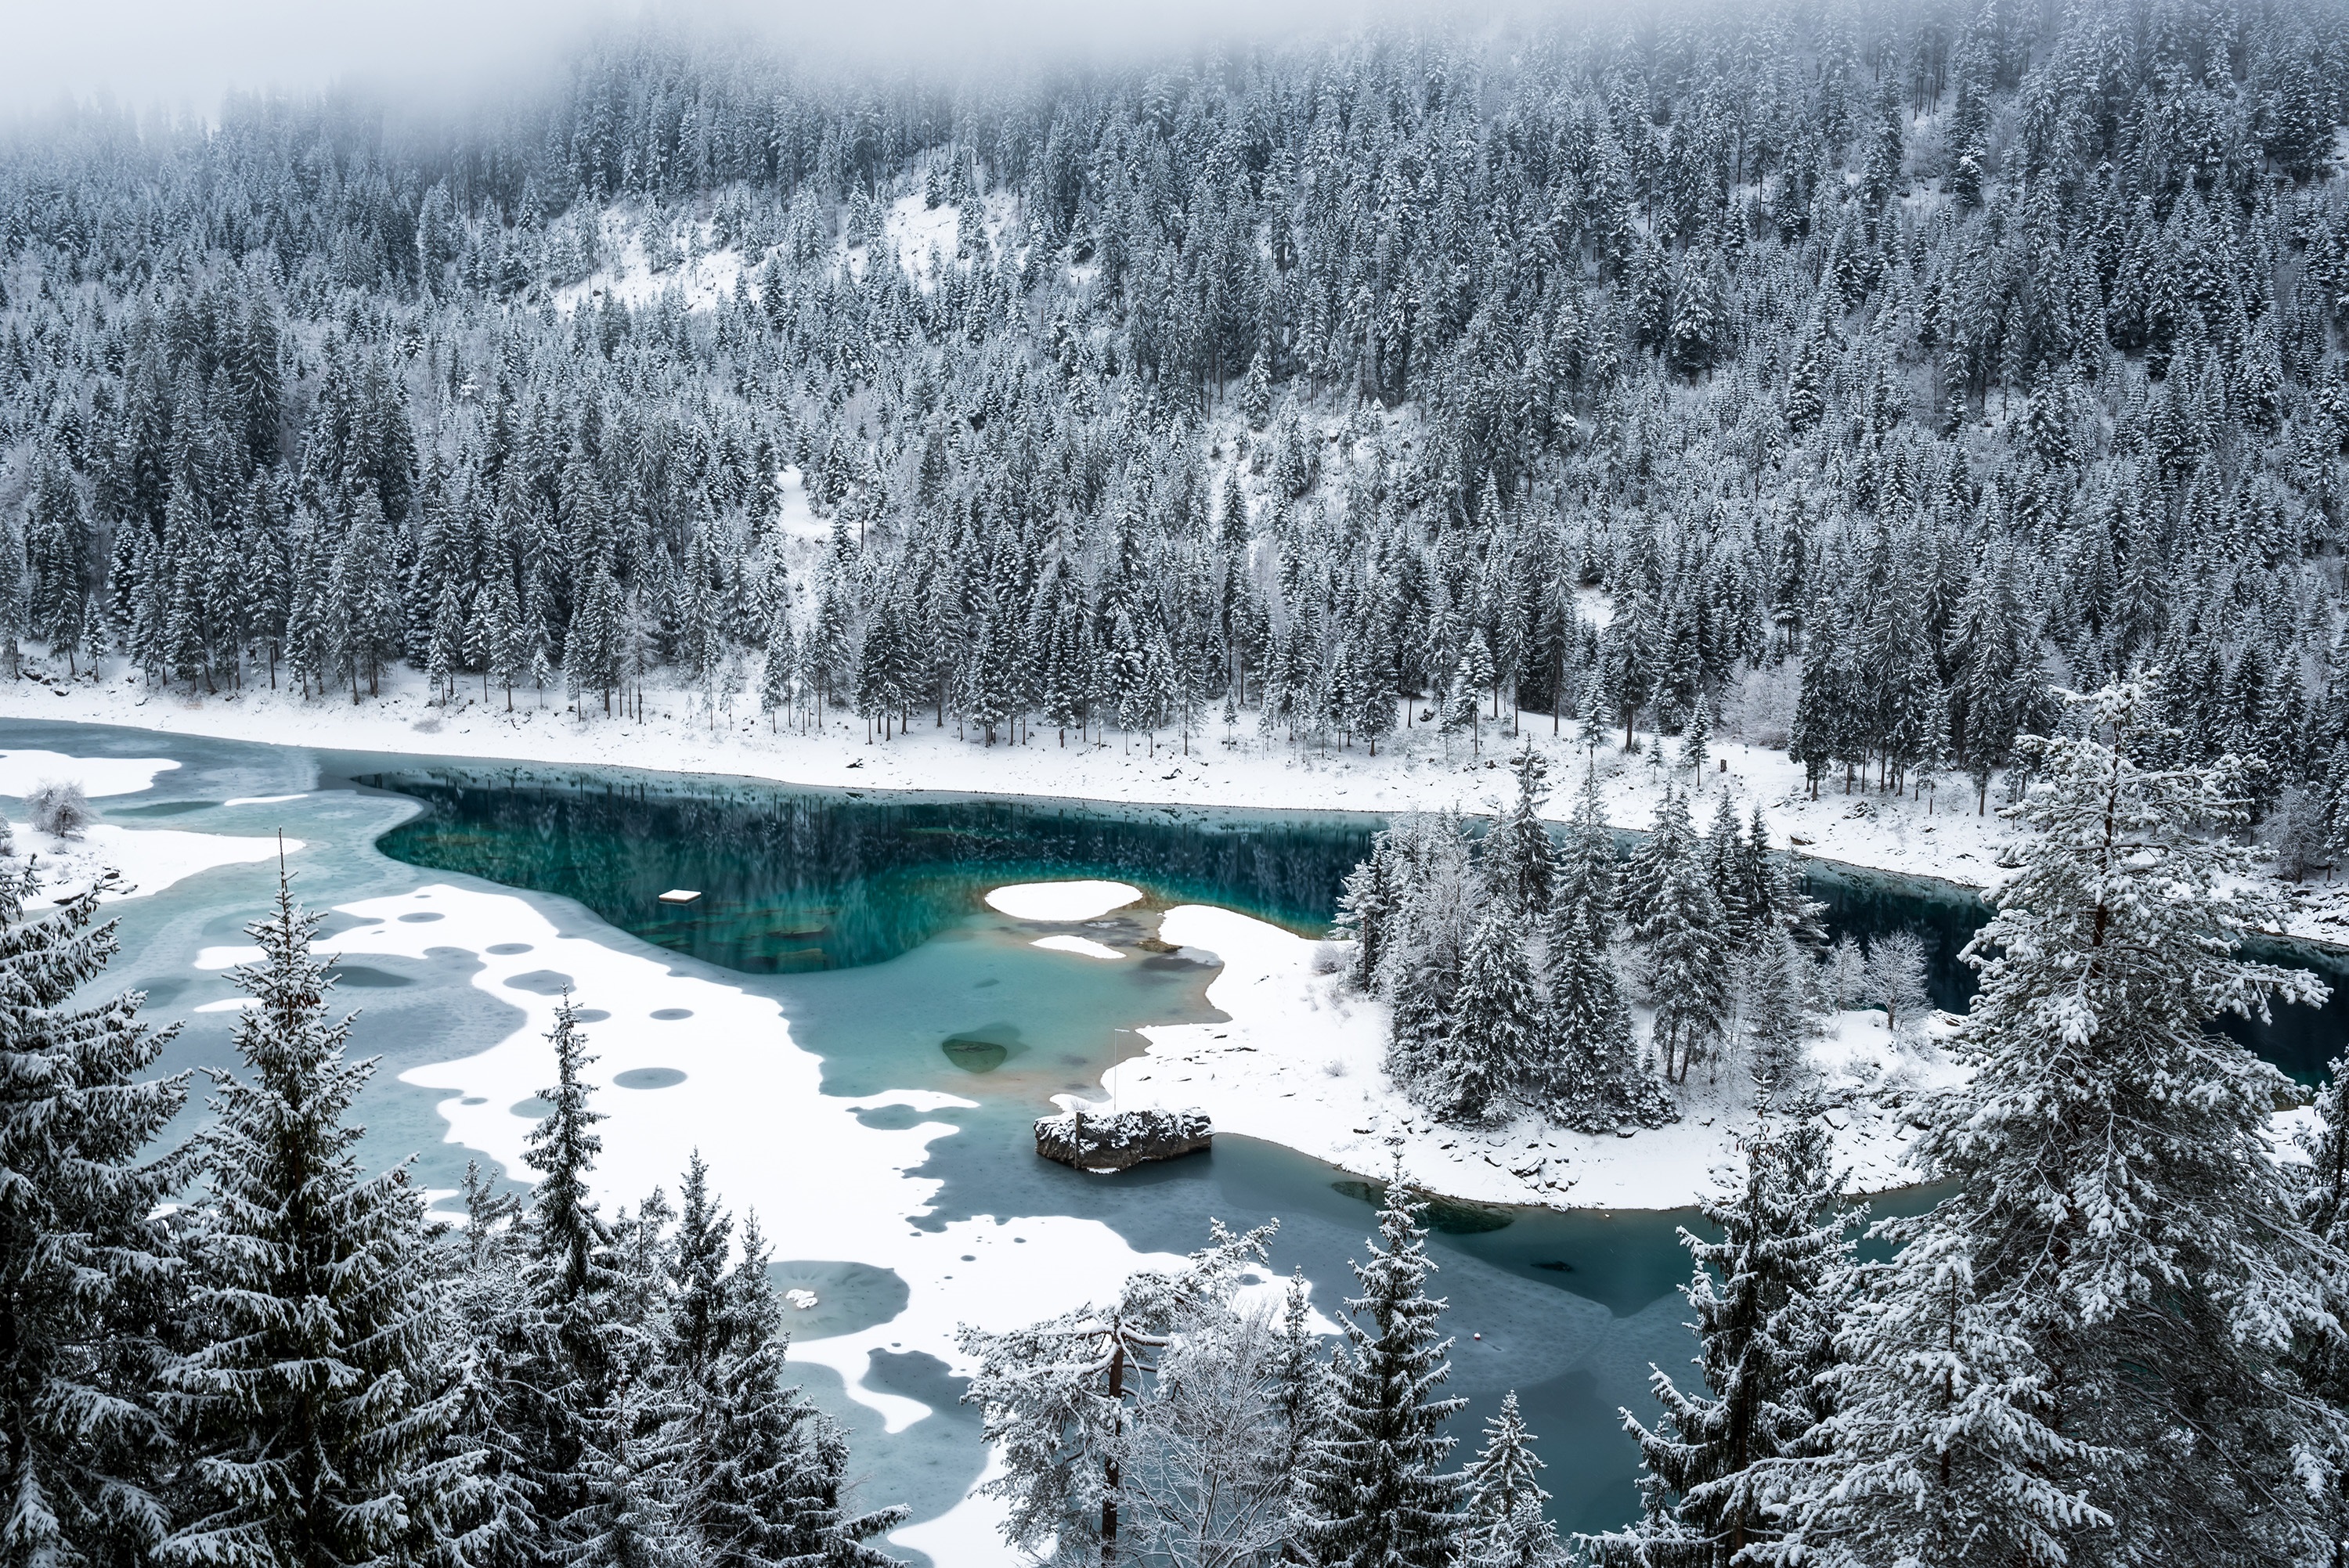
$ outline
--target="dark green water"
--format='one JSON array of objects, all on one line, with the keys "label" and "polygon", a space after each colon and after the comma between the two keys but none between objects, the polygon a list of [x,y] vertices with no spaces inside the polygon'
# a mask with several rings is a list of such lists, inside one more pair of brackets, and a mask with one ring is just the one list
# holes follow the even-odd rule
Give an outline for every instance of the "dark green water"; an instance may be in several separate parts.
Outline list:
[{"label": "dark green water", "polygon": [[[1305,931],[1327,928],[1340,880],[1368,850],[1373,821],[1250,819],[1181,809],[1114,809],[1021,801],[860,796],[686,780],[616,770],[479,770],[440,768],[361,776],[360,782],[416,797],[432,809],[382,838],[378,847],[396,860],[574,898],[613,924],[656,944],[745,974],[800,973],[876,964],[914,949],[979,906],[985,890],[1009,881],[1101,876],[1133,882],[1156,902],[1210,901]],[[703,892],[698,903],[663,907],[657,895],[675,887]]]}]

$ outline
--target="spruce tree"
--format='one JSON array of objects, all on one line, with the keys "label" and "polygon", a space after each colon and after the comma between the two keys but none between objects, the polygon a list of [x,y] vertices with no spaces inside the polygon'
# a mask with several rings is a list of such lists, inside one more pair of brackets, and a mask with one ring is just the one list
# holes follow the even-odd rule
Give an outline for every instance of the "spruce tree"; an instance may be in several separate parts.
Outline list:
[{"label": "spruce tree", "polygon": [[607,1334],[607,1298],[618,1286],[612,1227],[601,1217],[586,1181],[603,1144],[594,1127],[605,1118],[593,1109],[585,1071],[596,1058],[587,1053],[576,1010],[567,991],[559,1001],[549,1039],[555,1051],[557,1083],[539,1093],[549,1110],[528,1136],[523,1162],[540,1174],[525,1217],[530,1294],[551,1337],[551,1347],[537,1367],[540,1429],[534,1457],[542,1514],[552,1522],[565,1520],[585,1506],[592,1429],[610,1402],[616,1374]]},{"label": "spruce tree", "polygon": [[446,1536],[448,1500],[470,1461],[430,1454],[458,1416],[458,1399],[438,1386],[433,1351],[442,1319],[420,1201],[402,1164],[371,1175],[360,1171],[353,1150],[365,1130],[346,1119],[375,1065],[344,1057],[351,1019],[329,1017],[330,981],[310,949],[320,918],[299,908],[282,872],[274,913],[245,928],[264,956],[235,973],[254,1005],[240,1015],[232,1038],[248,1077],[222,1075],[200,1148],[210,1192],[192,1235],[194,1288],[190,1309],[200,1346],[167,1370],[165,1384],[185,1455],[188,1513],[165,1549],[177,1561],[270,1568],[367,1563],[429,1552]]},{"label": "spruce tree", "polygon": [[1774,1460],[1797,1454],[1821,1413],[1813,1380],[1830,1364],[1847,1225],[1836,1208],[1827,1134],[1802,1103],[1782,1118],[1765,1099],[1759,1129],[1744,1141],[1742,1179],[1702,1206],[1717,1242],[1682,1229],[1680,1239],[1696,1265],[1684,1295],[1695,1311],[1702,1391],[1684,1390],[1664,1371],[1651,1367],[1651,1385],[1665,1418],[1652,1429],[1625,1410],[1623,1423],[1642,1449],[1644,1519],[1630,1535],[1599,1538],[1601,1560],[1705,1568],[1748,1560],[1741,1555],[1777,1538]]},{"label": "spruce tree", "polygon": [[[797,1559],[817,1559],[839,1568],[863,1568],[895,1561],[867,1543],[902,1521],[906,1511],[895,1506],[856,1514],[843,1507],[847,1447],[839,1427],[783,1378],[786,1344],[768,1270],[771,1253],[753,1216],[745,1220],[738,1262],[721,1275],[700,1265],[674,1309],[680,1346],[699,1341],[706,1352],[705,1370],[696,1374],[680,1435],[691,1457],[677,1515],[699,1560],[717,1568],[755,1568]],[[682,1228],[706,1237],[710,1232],[695,1219],[696,1202],[689,1186]],[[693,1243],[680,1244],[680,1264]]]},{"label": "spruce tree", "polygon": [[1307,1461],[1299,1543],[1319,1568],[1450,1568],[1464,1519],[1465,1490],[1461,1477],[1442,1468],[1454,1443],[1442,1426],[1465,1401],[1435,1394],[1449,1376],[1449,1339],[1438,1339],[1438,1320],[1447,1303],[1425,1295],[1425,1279],[1435,1266],[1425,1253],[1424,1203],[1409,1189],[1399,1170],[1387,1185],[1378,1235],[1368,1243],[1369,1261],[1353,1266],[1363,1294],[1347,1301],[1346,1341],[1335,1363],[1327,1424]]},{"label": "spruce tree", "polygon": [[2023,742],[2036,781],[2010,815],[2032,829],[2019,872],[1995,894],[1996,913],[1966,950],[1984,982],[1951,1047],[1971,1078],[1926,1107],[1913,1157],[1959,1189],[1927,1213],[1878,1227],[1902,1247],[1872,1280],[1842,1338],[1849,1365],[1835,1376],[1839,1409],[1821,1429],[1834,1453],[1802,1495],[1799,1539],[1928,1563],[2159,1554],[2231,1563],[2322,1551],[2333,1432],[2316,1418],[2289,1363],[2295,1338],[2324,1323],[2323,1281],[2341,1256],[2304,1224],[2265,1137],[2281,1076],[2208,1024],[2228,1011],[2264,1017],[2273,1000],[2315,1002],[2323,993],[2313,975],[2240,957],[2241,937],[2277,914],[2249,878],[2253,856],[2224,835],[2245,816],[2239,789],[2221,769],[2146,767],[2135,760],[2163,740],[2141,681],[2073,699],[2075,733]]},{"label": "spruce tree", "polygon": [[1509,764],[1517,779],[1516,795],[1511,806],[1485,841],[1482,865],[1485,882],[1495,900],[1526,920],[1536,920],[1548,913],[1556,874],[1556,851],[1539,811],[1547,796],[1547,763],[1528,743]]},{"label": "spruce tree", "polygon": [[1541,1019],[1520,918],[1509,905],[1495,904],[1478,925],[1467,949],[1433,1097],[1440,1114],[1452,1120],[1476,1123],[1498,1114],[1512,1097],[1539,1089]]},{"label": "spruce tree", "polygon": [[1505,1397],[1499,1412],[1486,1422],[1483,1449],[1465,1471],[1468,1497],[1466,1532],[1459,1557],[1464,1568],[1555,1568],[1564,1561],[1563,1550],[1542,1506],[1550,1497],[1537,1480],[1545,1463],[1532,1452],[1533,1435],[1526,1429],[1514,1389]]},{"label": "spruce tree", "polygon": [[540,1459],[544,1450],[560,1352],[547,1320],[532,1295],[520,1226],[523,1204],[471,1161],[461,1184],[467,1220],[455,1245],[444,1247],[449,1306],[438,1354],[442,1376],[455,1400],[455,1413],[435,1452],[460,1460],[462,1473],[448,1501],[453,1527],[442,1555],[452,1568],[531,1568],[548,1543],[548,1524],[538,1511]]},{"label": "spruce tree", "polygon": [[1721,913],[1709,881],[1692,852],[1684,847],[1670,859],[1660,857],[1652,868],[1661,882],[1632,934],[1643,951],[1644,977],[1655,1008],[1653,1034],[1666,1076],[1683,1083],[1695,1058],[1712,1052],[1726,1026],[1730,966]]},{"label": "spruce tree", "polygon": [[179,1251],[158,1209],[189,1172],[187,1150],[151,1147],[185,1099],[184,1078],[141,1078],[174,1032],[139,1022],[140,994],[76,1004],[76,994],[99,977],[117,951],[116,923],[96,921],[104,880],[67,898],[47,918],[27,921],[22,905],[37,886],[29,871],[0,862],[0,1284],[7,1326],[0,1336],[0,1481],[8,1501],[0,1558],[9,1567],[143,1561],[156,1553],[168,1522],[161,1492],[171,1438],[151,1395],[178,1295]]}]

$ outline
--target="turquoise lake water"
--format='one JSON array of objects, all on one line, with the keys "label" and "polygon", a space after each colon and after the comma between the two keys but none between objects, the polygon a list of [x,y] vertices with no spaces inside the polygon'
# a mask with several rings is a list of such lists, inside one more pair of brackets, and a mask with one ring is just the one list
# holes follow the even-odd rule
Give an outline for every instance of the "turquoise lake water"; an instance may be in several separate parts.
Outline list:
[{"label": "turquoise lake water", "polygon": [[[298,891],[316,908],[468,878],[521,892],[558,926],[775,999],[799,1044],[822,1057],[825,1095],[937,1088],[978,1102],[927,1116],[956,1124],[919,1172],[944,1181],[930,1225],[973,1214],[1080,1214],[1101,1221],[1138,1250],[1188,1252],[1214,1217],[1237,1227],[1278,1217],[1276,1266],[1306,1270],[1326,1308],[1348,1292],[1372,1208],[1363,1183],[1286,1149],[1226,1137],[1210,1155],[1101,1180],[1037,1160],[1028,1125],[1055,1091],[1092,1089],[1139,1025],[1204,1020],[1209,969],[1169,954],[1116,965],[1048,964],[979,895],[1003,882],[1099,875],[1135,882],[1152,903],[1215,902],[1312,933],[1326,927],[1340,879],[1379,823],[1361,816],[1220,812],[810,790],[610,769],[445,763],[20,721],[0,723],[0,748],[181,760],[147,792],[98,800],[103,817],[131,825],[301,839]],[[1562,1527],[1602,1529],[1633,1514],[1635,1449],[1619,1429],[1618,1406],[1649,1413],[1648,1365],[1684,1371],[1691,1355],[1679,1212],[1555,1213],[1444,1207],[1433,1246],[1455,1345],[1453,1388],[1472,1401],[1455,1433],[1466,1444],[1506,1391],[1516,1389],[1537,1434]],[[520,1010],[470,985],[474,955],[440,949],[425,961],[366,959],[340,969],[343,1000],[362,1010],[354,1048],[384,1060],[362,1103],[370,1161],[414,1155],[428,1187],[453,1187],[470,1151],[445,1142],[438,1093],[398,1084],[400,1070],[485,1049],[518,1026]],[[233,994],[224,977],[191,969],[199,947],[233,944],[272,892],[274,865],[221,868],[117,908],[125,934],[119,982],[148,989],[152,1016],[189,1018],[166,1068],[226,1063],[230,1016],[190,1010]],[[930,1356],[878,1355],[867,1383],[928,1403],[936,1414],[891,1438],[823,1367],[802,1368],[812,1392],[851,1428],[864,1495],[936,1515],[962,1495],[980,1469],[976,1413],[954,1403],[959,1387]],[[1969,987],[1954,954],[1983,915],[1978,901],[1944,885],[1817,865],[1812,881],[1839,929],[1863,935],[1904,925],[1927,934],[1940,1000],[1959,1006]],[[814,1285],[825,1305],[797,1326],[805,1339],[886,1321],[904,1299],[903,1282],[863,1264],[789,1255],[789,1215],[765,1213],[784,1278]],[[2349,1003],[2283,1016],[2252,1043],[2304,1077],[2349,1038]],[[654,896],[671,886],[703,890],[700,904],[667,910]],[[230,798],[297,793],[298,801],[228,807]],[[2333,954],[2295,954],[2332,972]]]}]

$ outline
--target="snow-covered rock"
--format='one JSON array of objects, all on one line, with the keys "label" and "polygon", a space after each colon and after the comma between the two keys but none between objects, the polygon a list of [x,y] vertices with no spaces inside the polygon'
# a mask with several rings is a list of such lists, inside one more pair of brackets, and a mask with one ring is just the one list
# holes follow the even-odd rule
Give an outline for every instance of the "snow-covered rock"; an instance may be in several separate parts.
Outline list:
[{"label": "snow-covered rock", "polygon": [[1197,1110],[1143,1110],[1105,1113],[1079,1109],[1038,1119],[1034,1130],[1039,1155],[1084,1171],[1111,1171],[1207,1150],[1214,1132],[1208,1116]]}]

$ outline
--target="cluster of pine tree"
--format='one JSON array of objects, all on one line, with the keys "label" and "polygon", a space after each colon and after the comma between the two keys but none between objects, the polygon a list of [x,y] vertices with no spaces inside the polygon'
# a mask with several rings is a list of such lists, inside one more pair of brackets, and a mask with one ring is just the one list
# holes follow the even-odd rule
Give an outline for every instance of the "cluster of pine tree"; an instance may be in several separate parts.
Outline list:
[{"label": "cluster of pine tree", "polygon": [[[1625,861],[1603,814],[1595,767],[1588,770],[1561,843],[1542,820],[1547,764],[1528,746],[1513,759],[1518,788],[1512,808],[1477,840],[1456,817],[1407,819],[1377,836],[1371,854],[1347,878],[1337,924],[1349,982],[1392,1005],[1387,1072],[1416,1100],[1443,1119],[1472,1123],[1526,1110],[1590,1132],[1679,1119],[1664,1082],[1684,1082],[1694,1061],[1717,1063],[1743,1047],[1757,1079],[1791,1088],[1818,1015],[1846,1001],[1878,1000],[1865,985],[1840,997],[1815,954],[1825,944],[1818,903],[1805,895],[1799,863],[1772,850],[1760,809],[1743,822],[1724,794],[1707,833],[1694,830],[1687,793],[1668,778],[1653,829]],[[1639,1044],[1630,999],[1635,994],[1653,1008],[1648,1044]]]},{"label": "cluster of pine tree", "polygon": [[1706,1211],[1719,1239],[1692,1237],[1702,1390],[1656,1374],[1661,1421],[1625,1418],[1645,1454],[1647,1510],[1635,1529],[1586,1542],[1603,1564],[1728,1568],[1732,1564],[2276,1564],[2338,1562],[2349,1529],[2349,1385],[2344,1385],[2344,1109],[2337,1082],[2321,1096],[2302,1161],[2279,1161],[2269,1118],[2289,1090],[2279,1073],[2209,1026],[2216,1016],[2323,997],[2313,975],[2240,958],[2239,941],[2275,914],[2267,900],[2240,891],[2254,857],[2230,840],[2250,812],[2240,770],[2168,763],[2176,746],[2150,683],[2134,681],[2079,699],[2062,737],[2030,742],[2037,784],[2013,811],[2039,834],[1969,952],[1982,987],[1951,1045],[1970,1076],[1921,1108],[1916,1157],[1953,1191],[1923,1213],[1874,1225],[1889,1255],[1856,1262],[1817,1122],[1798,1109],[1751,1144],[1744,1180]]},{"label": "cluster of pine tree", "polygon": [[212,1121],[188,1145],[157,1146],[187,1096],[185,1078],[142,1078],[171,1034],[139,1022],[140,995],[87,1000],[116,945],[90,888],[42,919],[25,916],[30,872],[0,865],[0,1559],[16,1568],[107,1563],[266,1568],[366,1563],[461,1568],[669,1568],[891,1562],[871,1543],[903,1511],[858,1513],[843,1505],[843,1435],[783,1378],[783,1339],[755,1222],[736,1240],[695,1161],[676,1212],[658,1196],[605,1221],[585,1186],[598,1149],[582,1041],[567,1002],[554,1033],[559,1079],[528,1158],[542,1178],[528,1205],[471,1171],[464,1227],[431,1222],[403,1164],[370,1174],[357,1165],[350,1111],[373,1063],[348,1060],[307,915],[283,882],[274,912],[246,928],[263,954],[236,976],[252,999],[233,1034],[242,1072],[217,1074]]},{"label": "cluster of pine tree", "polygon": [[[2349,739],[2336,562],[2349,470],[2349,209],[2332,154],[2349,81],[2349,22],[2320,0],[1760,6],[1687,2],[1643,16],[1202,51],[1185,61],[884,84],[655,27],[585,53],[558,88],[476,116],[419,120],[344,98],[234,100],[202,123],[84,109],[14,128],[0,146],[0,626],[75,669],[104,656],[206,689],[261,678],[359,696],[406,658],[440,687],[554,687],[599,716],[652,678],[801,720],[845,706],[885,736],[922,712],[974,738],[1255,721],[1301,744],[1369,744],[1421,721],[1468,732],[1518,708],[1675,732],[1711,711],[1848,788],[1990,779],[2047,720],[2050,674],[2081,690],[2143,665],[2180,762],[2258,755],[2253,806],[2305,861],[2341,837]],[[900,242],[926,209],[955,215],[926,256]],[[681,263],[708,259],[731,285],[688,295]],[[779,525],[802,494],[830,542]],[[623,253],[653,286],[617,286]]]},{"label": "cluster of pine tree", "polygon": [[1322,1357],[1302,1275],[1291,1277],[1280,1314],[1245,1305],[1239,1288],[1265,1262],[1272,1225],[1237,1237],[1221,1228],[1181,1271],[1134,1274],[1109,1306],[1090,1306],[1007,1334],[964,1330],[963,1346],[980,1366],[965,1399],[983,1407],[988,1438],[999,1445],[1005,1472],[988,1487],[1010,1503],[1006,1539],[1058,1563],[1164,1563],[1246,1568],[1285,1563],[1324,1568],[1565,1568],[1565,1550],[1542,1507],[1548,1496],[1514,1393],[1487,1424],[1481,1451],[1463,1471],[1444,1466],[1457,1441],[1444,1428],[1467,1401],[1443,1394],[1452,1341],[1439,1336],[1445,1300],[1427,1295],[1426,1206],[1399,1175],[1389,1183],[1335,1353]]}]

